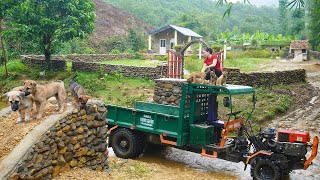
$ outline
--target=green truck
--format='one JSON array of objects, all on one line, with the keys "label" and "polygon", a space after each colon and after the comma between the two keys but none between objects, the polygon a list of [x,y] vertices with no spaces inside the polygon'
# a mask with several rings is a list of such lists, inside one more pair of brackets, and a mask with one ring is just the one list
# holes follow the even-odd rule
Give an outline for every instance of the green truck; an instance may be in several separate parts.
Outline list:
[{"label": "green truck", "polygon": [[[124,158],[136,158],[142,154],[146,144],[150,143],[173,147],[198,153],[204,156],[212,158],[218,158],[234,162],[243,162],[246,168],[249,163],[251,166],[251,176],[255,179],[278,179],[296,169],[307,169],[311,162],[317,155],[318,141],[318,137],[314,137],[313,142],[310,142],[309,132],[294,131],[288,130],[277,130],[270,128],[255,134],[252,130],[250,118],[255,108],[256,100],[255,90],[249,86],[234,85],[218,86],[199,84],[183,84],[181,98],[179,106],[174,106],[142,102],[136,102],[135,108],[128,108],[111,105],[107,105],[108,111],[106,118],[109,130],[109,144],[113,149],[117,157]],[[239,110],[244,99],[251,101],[249,112],[243,112]],[[241,96],[240,107],[235,107],[235,103],[238,96]],[[307,147],[311,147],[312,151],[310,157],[306,157],[307,151]],[[226,119],[221,119],[221,115],[217,114],[222,111],[226,113],[222,116]],[[250,98],[242,98],[245,96]]]}]

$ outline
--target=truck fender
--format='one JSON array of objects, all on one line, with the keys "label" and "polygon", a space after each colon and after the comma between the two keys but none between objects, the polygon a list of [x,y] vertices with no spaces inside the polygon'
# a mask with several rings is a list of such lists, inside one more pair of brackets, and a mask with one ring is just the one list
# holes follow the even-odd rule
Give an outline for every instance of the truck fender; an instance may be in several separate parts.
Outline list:
[{"label": "truck fender", "polygon": [[246,168],[251,159],[258,155],[266,155],[270,156],[274,153],[273,152],[269,152],[264,150],[261,150],[248,157],[247,158],[245,165],[244,170],[246,170]]}]

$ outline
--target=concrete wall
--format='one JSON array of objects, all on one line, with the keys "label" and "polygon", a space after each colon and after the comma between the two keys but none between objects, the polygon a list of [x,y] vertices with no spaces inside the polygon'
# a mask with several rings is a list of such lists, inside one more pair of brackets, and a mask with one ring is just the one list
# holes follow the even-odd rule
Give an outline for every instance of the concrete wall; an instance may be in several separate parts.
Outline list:
[{"label": "concrete wall", "polygon": [[24,157],[12,174],[11,179],[51,179],[61,173],[68,171],[72,168],[79,167],[87,167],[94,170],[101,171],[108,169],[108,165],[107,134],[106,121],[101,117],[106,110],[104,106],[99,106],[98,110],[99,112],[94,111],[93,105],[89,105],[86,110],[76,111],[59,121],[48,131],[44,134],[40,141],[35,144]]}]

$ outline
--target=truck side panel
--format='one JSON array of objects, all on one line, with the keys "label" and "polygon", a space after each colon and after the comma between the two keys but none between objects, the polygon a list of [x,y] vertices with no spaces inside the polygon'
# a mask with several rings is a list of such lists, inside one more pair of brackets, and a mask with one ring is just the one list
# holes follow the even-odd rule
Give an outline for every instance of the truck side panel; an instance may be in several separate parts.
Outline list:
[{"label": "truck side panel", "polygon": [[108,108],[107,120],[109,125],[117,125],[123,127],[134,129],[155,134],[160,134],[174,138],[178,138],[179,116],[159,113],[143,110],[128,108],[121,107],[109,105]]}]

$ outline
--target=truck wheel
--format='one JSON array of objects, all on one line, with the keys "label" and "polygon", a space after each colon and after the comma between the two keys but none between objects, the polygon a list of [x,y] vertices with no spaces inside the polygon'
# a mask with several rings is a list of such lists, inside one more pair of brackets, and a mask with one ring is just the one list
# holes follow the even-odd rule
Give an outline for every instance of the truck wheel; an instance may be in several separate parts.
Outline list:
[{"label": "truck wheel", "polygon": [[258,157],[254,159],[251,165],[251,176],[252,176],[254,180],[277,180],[281,179],[281,171],[278,165],[277,165],[272,161],[270,159],[259,157]]},{"label": "truck wheel", "polygon": [[112,135],[111,144],[113,148],[113,150],[117,157],[128,159],[126,158],[134,158],[140,156],[143,151],[143,138],[138,134],[130,130],[125,128],[123,128],[116,130]]}]

